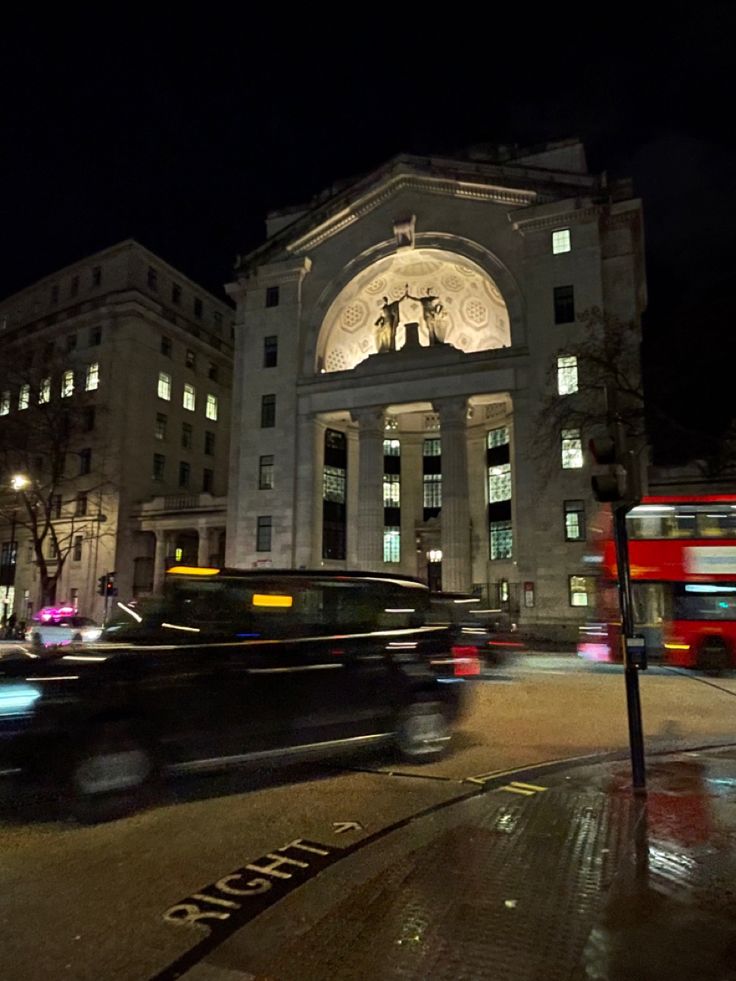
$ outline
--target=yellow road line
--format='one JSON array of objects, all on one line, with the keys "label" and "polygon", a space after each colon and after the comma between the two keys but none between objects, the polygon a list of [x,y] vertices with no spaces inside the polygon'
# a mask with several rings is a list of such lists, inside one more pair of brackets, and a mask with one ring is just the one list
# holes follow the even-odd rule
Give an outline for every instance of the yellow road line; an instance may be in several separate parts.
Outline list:
[{"label": "yellow road line", "polygon": [[533,791],[541,792],[546,791],[547,788],[542,786],[529,784],[527,783],[516,781],[512,781],[512,786],[529,789]]},{"label": "yellow road line", "polygon": [[529,796],[534,795],[537,791],[522,788],[511,785],[506,785],[498,789],[509,792],[514,793],[521,795]]}]

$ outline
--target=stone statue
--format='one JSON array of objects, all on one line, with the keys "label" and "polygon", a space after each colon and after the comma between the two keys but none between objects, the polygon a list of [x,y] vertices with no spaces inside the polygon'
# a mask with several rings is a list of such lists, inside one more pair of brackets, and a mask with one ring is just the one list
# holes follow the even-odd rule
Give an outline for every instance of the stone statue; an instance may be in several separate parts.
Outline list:
[{"label": "stone statue", "polygon": [[378,328],[376,332],[376,343],[378,352],[396,350],[396,334],[400,319],[400,302],[408,296],[408,285],[405,294],[397,300],[389,302],[388,297],[384,296],[383,301],[382,313],[376,321],[374,326]]},{"label": "stone statue", "polygon": [[426,297],[415,297],[407,295],[409,299],[419,302],[421,304],[424,321],[428,331],[429,340],[430,346],[442,342],[438,334],[439,318],[444,306],[438,302],[438,297],[432,294],[431,289],[428,287]]}]

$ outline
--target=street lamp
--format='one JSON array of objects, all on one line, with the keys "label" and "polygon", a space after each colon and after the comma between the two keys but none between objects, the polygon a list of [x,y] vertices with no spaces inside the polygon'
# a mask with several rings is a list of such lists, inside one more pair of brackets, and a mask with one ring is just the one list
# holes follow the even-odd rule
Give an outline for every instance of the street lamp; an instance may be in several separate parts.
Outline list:
[{"label": "street lamp", "polygon": [[17,495],[28,486],[30,482],[29,478],[22,474],[13,474],[10,481],[10,485],[16,496],[11,518],[11,530],[8,560],[9,569],[6,576],[3,577],[6,588],[5,601],[7,607],[10,594],[10,587],[15,587],[15,583],[17,563],[17,545],[15,537],[17,510]]}]

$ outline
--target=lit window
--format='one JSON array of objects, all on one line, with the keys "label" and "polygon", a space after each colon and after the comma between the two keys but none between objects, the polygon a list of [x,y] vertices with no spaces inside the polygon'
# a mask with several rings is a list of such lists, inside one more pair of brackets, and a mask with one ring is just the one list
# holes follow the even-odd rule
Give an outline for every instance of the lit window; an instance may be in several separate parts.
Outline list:
[{"label": "lit window", "polygon": [[169,402],[171,399],[171,375],[165,372],[159,372],[158,379],[158,397]]},{"label": "lit window", "polygon": [[442,489],[441,474],[423,474],[423,508],[441,508],[442,504]]},{"label": "lit window", "polygon": [[586,536],[585,527],[585,503],[581,500],[566,500],[564,504],[565,539],[568,541],[584,541]]},{"label": "lit window", "polygon": [[559,254],[571,251],[571,242],[570,229],[561,229],[552,232],[552,248],[553,254]]},{"label": "lit window", "polygon": [[208,393],[206,401],[206,418],[213,421],[216,421],[218,417],[218,399],[216,395]]},{"label": "lit window", "polygon": [[488,467],[488,474],[489,502],[493,503],[511,500],[512,495],[511,472],[511,468],[510,463]]},{"label": "lit window", "polygon": [[20,411],[28,408],[30,399],[30,384],[24,384],[20,386],[19,392],[18,407]]},{"label": "lit window", "polygon": [[384,507],[400,507],[400,474],[391,474],[385,473],[383,477],[383,503]]},{"label": "lit window", "polygon": [[586,576],[579,576],[571,575],[569,578],[569,605],[575,607],[586,607],[592,604],[593,582],[592,577]]},{"label": "lit window", "polygon": [[51,394],[51,377],[47,377],[42,379],[39,389],[39,404],[45,404],[50,402]]},{"label": "lit window", "polygon": [[501,446],[508,445],[510,441],[509,436],[509,427],[501,427],[489,431],[487,434],[487,449],[495,448]]},{"label": "lit window", "polygon": [[325,465],[323,475],[323,500],[339,503],[345,503],[346,483],[346,471],[342,468]]},{"label": "lit window", "polygon": [[259,476],[258,485],[259,489],[273,489],[274,484],[273,463],[274,459],[273,455],[265,455],[259,457]]},{"label": "lit window", "polygon": [[74,390],[74,372],[71,370],[67,370],[62,374],[61,394],[62,398],[73,396]]},{"label": "lit window", "polygon": [[88,365],[86,370],[85,389],[87,391],[93,391],[98,389],[99,385],[99,363],[93,363]]},{"label": "lit window", "polygon": [[508,521],[490,522],[490,556],[491,560],[508,559],[512,557],[513,536],[512,529],[512,523]]},{"label": "lit window", "polygon": [[564,429],[561,434],[561,461],[563,469],[573,469],[582,468],[583,464],[583,454],[581,434],[580,429]]},{"label": "lit window", "polygon": [[577,359],[575,356],[557,357],[557,372],[558,394],[562,396],[576,393],[578,390],[578,372]]},{"label": "lit window", "polygon": [[383,442],[383,452],[384,456],[393,456],[397,457],[400,456],[400,441],[397,439],[385,439]]},{"label": "lit window", "polygon": [[267,551],[271,551],[272,543],[272,517],[270,516],[259,516],[257,519],[257,531],[256,550],[260,552]]},{"label": "lit window", "polygon": [[423,456],[427,457],[430,456],[441,456],[441,438],[429,438],[424,440],[423,445]]},{"label": "lit window", "polygon": [[10,410],[11,394],[10,390],[4,390],[0,395],[0,416],[9,414]]},{"label": "lit window", "polygon": [[195,388],[190,384],[184,384],[183,401],[183,408],[189,411],[195,411],[196,399]]},{"label": "lit window", "polygon": [[400,540],[400,528],[396,527],[385,527],[383,535],[383,562],[399,562],[401,557]]}]

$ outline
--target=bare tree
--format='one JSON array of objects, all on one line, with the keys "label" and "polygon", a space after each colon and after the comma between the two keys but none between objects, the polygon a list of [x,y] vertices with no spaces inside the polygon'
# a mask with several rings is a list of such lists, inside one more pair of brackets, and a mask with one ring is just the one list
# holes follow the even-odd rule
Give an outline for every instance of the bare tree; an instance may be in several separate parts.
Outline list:
[{"label": "bare tree", "polygon": [[0,371],[0,521],[25,532],[31,543],[40,578],[42,605],[55,603],[58,582],[78,536],[88,537],[99,532],[99,523],[105,516],[91,510],[90,504],[108,482],[94,464],[91,434],[98,409],[85,389],[89,387],[89,379],[81,378],[54,356],[43,363],[27,360],[19,365],[7,350]]}]

